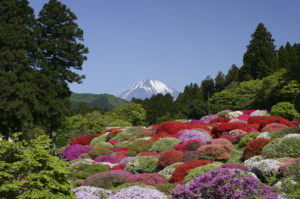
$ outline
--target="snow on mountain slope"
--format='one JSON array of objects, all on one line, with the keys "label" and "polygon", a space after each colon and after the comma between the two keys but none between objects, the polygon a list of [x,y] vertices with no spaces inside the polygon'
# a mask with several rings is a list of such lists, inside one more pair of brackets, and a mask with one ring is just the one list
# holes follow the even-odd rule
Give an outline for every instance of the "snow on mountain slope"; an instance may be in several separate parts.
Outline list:
[{"label": "snow on mountain slope", "polygon": [[134,97],[135,98],[142,99],[149,98],[153,95],[159,94],[159,93],[164,95],[168,93],[169,93],[176,99],[179,93],[180,92],[176,90],[169,87],[160,81],[158,80],[152,80],[148,79],[139,82],[131,87],[120,95],[120,97],[129,101]]}]

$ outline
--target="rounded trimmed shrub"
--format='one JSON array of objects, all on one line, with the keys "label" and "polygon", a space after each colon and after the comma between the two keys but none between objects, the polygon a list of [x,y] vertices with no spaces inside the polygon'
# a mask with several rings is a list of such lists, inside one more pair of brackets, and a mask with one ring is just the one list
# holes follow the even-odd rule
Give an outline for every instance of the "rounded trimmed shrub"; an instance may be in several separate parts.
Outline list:
[{"label": "rounded trimmed shrub", "polygon": [[278,131],[282,129],[288,128],[288,126],[284,124],[278,123],[272,123],[267,125],[260,131],[265,132],[273,132]]},{"label": "rounded trimmed shrub", "polygon": [[178,166],[173,173],[171,178],[171,182],[176,183],[182,183],[183,180],[187,173],[190,169],[193,169],[197,167],[203,166],[210,163],[212,163],[215,161],[205,160],[190,160],[192,161],[185,162],[185,163]]},{"label": "rounded trimmed shrub", "polygon": [[160,160],[158,162],[160,166],[165,167],[166,167],[172,164],[177,162],[181,162],[183,159],[183,152],[181,151],[172,150],[170,151],[164,152],[159,159]]},{"label": "rounded trimmed shrub", "polygon": [[199,154],[197,151],[186,151],[185,153],[184,151],[183,158],[183,162],[185,162],[195,159],[199,159],[200,155]]},{"label": "rounded trimmed shrub", "polygon": [[88,153],[89,151],[89,150],[84,148],[82,145],[78,144],[75,144],[71,145],[64,149],[64,151],[62,153],[62,157],[63,157],[70,161],[73,160],[78,159],[81,154],[84,153]]},{"label": "rounded trimmed shrub", "polygon": [[158,185],[154,188],[168,196],[172,194],[171,193],[176,186],[176,184],[168,183],[162,183]]},{"label": "rounded trimmed shrub", "polygon": [[95,158],[95,162],[103,162],[116,163],[117,161],[116,157],[115,157],[111,155],[102,155],[102,156]]},{"label": "rounded trimmed shrub", "polygon": [[295,119],[299,116],[299,114],[295,108],[294,105],[289,102],[280,102],[271,107],[271,114],[275,116],[279,116],[289,120],[291,121]]},{"label": "rounded trimmed shrub", "polygon": [[165,137],[167,138],[162,138],[153,144],[149,151],[152,152],[158,152],[158,153],[172,150],[180,141],[178,139],[169,137]]},{"label": "rounded trimmed shrub", "polygon": [[286,138],[280,138],[272,140],[268,145],[264,147],[261,153],[263,157],[268,158],[276,158],[289,157],[293,158],[300,157],[300,137],[288,137]]},{"label": "rounded trimmed shrub", "polygon": [[110,150],[102,147],[97,147],[93,149],[88,153],[91,158],[93,159],[100,156],[105,155],[109,155],[113,154],[113,151]]},{"label": "rounded trimmed shrub", "polygon": [[241,138],[239,142],[239,147],[241,148],[245,146],[246,146],[247,143],[252,140],[256,138],[260,133],[257,133],[253,132],[255,133],[250,133]]},{"label": "rounded trimmed shrub", "polygon": [[217,168],[197,178],[194,178],[187,186],[177,185],[175,189],[172,192],[172,197],[175,199],[194,199],[203,198],[207,199],[216,198],[220,199],[237,198],[268,198],[277,199],[278,195],[273,188],[267,185],[262,184],[258,179],[250,175],[246,172],[236,169],[221,168]]},{"label": "rounded trimmed shrub", "polygon": [[154,143],[153,141],[149,140],[140,140],[136,142],[131,145],[130,146],[128,151],[127,152],[127,156],[134,156],[139,153],[142,152],[148,152]]},{"label": "rounded trimmed shrub", "polygon": [[189,183],[192,180],[197,177],[199,177],[204,174],[209,172],[214,169],[218,168],[223,164],[220,162],[215,162],[213,163],[212,163],[199,167],[189,170],[187,175],[185,176],[183,182],[181,183],[185,184]]},{"label": "rounded trimmed shrub", "polygon": [[124,183],[127,178],[132,176],[132,174],[130,172],[121,170],[113,170],[109,171],[104,171],[100,173],[97,173],[88,177],[86,180],[81,183],[82,185],[87,186],[100,187],[98,188],[110,189],[114,187],[116,187]]},{"label": "rounded trimmed shrub", "polygon": [[125,183],[134,183],[139,182],[147,185],[156,186],[162,183],[166,183],[168,182],[164,176],[160,174],[156,173],[144,173],[142,174],[137,174],[130,177],[125,180]]},{"label": "rounded trimmed shrub", "polygon": [[196,130],[183,130],[179,132],[180,136],[179,139],[181,142],[192,140],[197,140],[201,141],[205,143],[209,142],[211,139],[210,135],[209,137],[208,135]]},{"label": "rounded trimmed shrub", "polygon": [[231,142],[228,140],[224,138],[217,138],[219,139],[215,139],[211,141],[211,144],[216,144],[223,145],[226,150],[228,150],[228,152],[231,152],[233,146]]},{"label": "rounded trimmed shrub", "polygon": [[[97,138],[96,138],[94,139],[93,139],[91,144],[95,146],[94,147],[110,148],[111,148],[115,147],[110,143],[108,142],[105,142],[97,140]],[[97,141],[94,141],[95,140]]]},{"label": "rounded trimmed shrub", "polygon": [[261,138],[256,138],[258,139],[254,139],[247,143],[247,144],[244,151],[243,155],[243,159],[246,160],[254,156],[261,155],[261,151],[263,147],[267,145],[267,144],[271,142],[272,141],[267,139]]},{"label": "rounded trimmed shrub", "polygon": [[127,164],[125,168],[125,170],[130,172],[134,174],[147,173],[151,173],[155,172],[157,167],[158,167],[158,158],[150,156],[139,156],[130,160]]},{"label": "rounded trimmed shrub", "polygon": [[216,126],[214,126],[211,132],[213,138],[219,138],[222,134],[224,132],[228,132],[232,130],[239,129],[244,130],[242,131],[247,131],[248,129],[248,125],[243,123],[224,123],[220,124]]},{"label": "rounded trimmed shrub", "polygon": [[198,155],[199,153],[199,158],[215,160],[220,161],[224,161],[229,159],[231,154],[231,153],[224,145],[218,144],[207,144],[209,145],[204,145],[197,149]]},{"label": "rounded trimmed shrub", "polygon": [[104,165],[100,164],[89,164],[82,162],[84,163],[80,163],[72,167],[71,167],[70,171],[71,173],[70,175],[73,180],[80,179],[86,179],[87,177],[97,173],[110,170],[110,168]]},{"label": "rounded trimmed shrub", "polygon": [[171,180],[172,175],[176,168],[177,167],[182,164],[183,164],[182,162],[178,162],[176,163],[175,163],[166,167],[162,170],[158,172],[158,173],[162,175],[169,181]]}]

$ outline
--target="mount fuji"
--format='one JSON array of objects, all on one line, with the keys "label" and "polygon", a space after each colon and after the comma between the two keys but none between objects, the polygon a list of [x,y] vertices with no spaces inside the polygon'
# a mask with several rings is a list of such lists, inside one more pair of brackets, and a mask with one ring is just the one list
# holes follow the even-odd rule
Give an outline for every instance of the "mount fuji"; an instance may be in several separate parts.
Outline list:
[{"label": "mount fuji", "polygon": [[159,93],[164,95],[168,93],[170,93],[173,97],[175,100],[180,92],[176,90],[167,86],[167,85],[158,80],[155,80],[147,79],[145,80],[139,81],[139,82],[132,86],[127,90],[120,95],[119,97],[124,99],[128,101],[131,101],[132,98],[140,99],[151,98],[153,94],[154,95],[159,94]]}]

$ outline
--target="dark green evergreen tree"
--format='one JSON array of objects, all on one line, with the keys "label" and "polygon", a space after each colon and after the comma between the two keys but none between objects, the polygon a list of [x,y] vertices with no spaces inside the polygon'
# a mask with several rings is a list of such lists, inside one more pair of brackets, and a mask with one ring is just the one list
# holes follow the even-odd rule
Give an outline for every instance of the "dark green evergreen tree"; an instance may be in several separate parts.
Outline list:
[{"label": "dark green evergreen tree", "polygon": [[218,92],[222,91],[225,87],[225,76],[220,70],[215,78],[215,91]]},{"label": "dark green evergreen tree", "polygon": [[36,22],[33,9],[28,4],[28,0],[1,0],[0,3],[0,131],[7,138],[14,132],[22,131],[26,137],[26,128],[31,126],[33,124],[41,121],[43,109],[43,101],[46,93],[44,89],[48,86],[49,81],[44,76],[38,72],[38,63],[39,58],[38,53],[38,47],[36,41],[36,36],[34,29]]},{"label": "dark green evergreen tree", "polygon": [[[78,26],[76,22],[77,18],[72,11],[59,1],[55,0],[51,0],[45,4],[39,14],[38,21],[37,31],[39,35],[38,41],[40,50],[43,55],[42,66],[41,72],[46,75],[49,80],[53,83],[49,90],[49,103],[47,111],[48,113],[45,121],[48,125],[47,133],[55,132],[62,122],[67,109],[69,106],[69,98],[71,94],[68,84],[73,82],[80,83],[84,77],[73,71],[75,70],[81,70],[83,62],[88,58],[84,55],[89,51],[80,41],[83,41],[83,31]],[[53,136],[54,140],[53,141],[55,144],[55,136]]]},{"label": "dark green evergreen tree", "polygon": [[239,69],[234,63],[228,71],[225,77],[225,87],[229,85],[230,83],[235,81],[236,83],[238,80],[239,73]]},{"label": "dark green evergreen tree", "polygon": [[201,83],[200,89],[203,97],[203,100],[208,101],[208,99],[212,96],[215,91],[215,87],[214,80],[211,78],[212,77],[208,75],[205,80],[204,79]]},{"label": "dark green evergreen tree", "polygon": [[274,40],[270,32],[268,32],[264,25],[261,22],[257,27],[255,31],[252,35],[252,39],[247,47],[247,50],[243,57],[243,65],[240,70],[239,78],[241,82],[242,81],[249,80],[249,78],[254,79],[260,79],[266,76],[271,74],[278,69],[278,58],[275,49]]}]

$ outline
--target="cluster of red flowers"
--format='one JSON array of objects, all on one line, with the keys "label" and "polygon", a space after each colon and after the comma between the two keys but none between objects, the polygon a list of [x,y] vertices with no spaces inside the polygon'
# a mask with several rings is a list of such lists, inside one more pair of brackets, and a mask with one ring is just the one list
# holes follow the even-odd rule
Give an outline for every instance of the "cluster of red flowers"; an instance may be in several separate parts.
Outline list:
[{"label": "cluster of red flowers", "polygon": [[230,118],[226,117],[216,117],[218,118],[214,118],[214,119],[210,121],[210,124],[217,123],[225,123],[230,121]]},{"label": "cluster of red flowers", "polygon": [[156,173],[144,173],[142,174],[137,174],[130,177],[125,180],[125,183],[141,183],[152,186],[157,186],[159,184],[164,183],[168,183],[168,182],[164,176],[160,174]]},{"label": "cluster of red flowers", "polygon": [[81,136],[80,136],[74,139],[70,142],[70,145],[74,144],[89,145],[92,139],[95,137],[99,136],[99,134],[86,134]]},{"label": "cluster of red flowers", "polygon": [[247,144],[244,151],[243,158],[245,160],[246,160],[254,156],[262,154],[261,153],[262,148],[270,142],[272,141],[267,139],[261,138],[256,138],[258,139],[254,139],[247,143]]},{"label": "cluster of red flowers", "polygon": [[198,123],[191,124],[187,124],[187,129],[202,129],[208,132],[209,132],[212,130],[208,127],[213,127],[209,124],[203,123],[202,122],[198,122]]},{"label": "cluster of red flowers", "polygon": [[184,122],[172,121],[168,121],[166,122],[165,122],[157,126],[157,129],[156,134],[166,133],[170,135],[172,135],[176,134],[181,130],[187,129],[187,124],[183,123]]},{"label": "cluster of red flowers", "polygon": [[181,162],[183,159],[183,152],[181,151],[172,150],[170,151],[164,152],[159,159],[160,160],[158,162],[160,166],[165,167],[166,167],[172,164],[177,162]]},{"label": "cluster of red flowers", "polygon": [[160,156],[160,154],[156,152],[141,152],[136,155],[138,156],[151,156],[159,158]]},{"label": "cluster of red flowers", "polygon": [[258,129],[260,130],[264,128],[267,125],[273,123],[279,123],[284,124],[290,127],[294,127],[295,125],[291,122],[281,117],[277,116],[253,116],[255,117],[251,117],[248,121],[248,125],[249,123],[250,125],[254,124],[258,125]]},{"label": "cluster of red flowers", "polygon": [[188,149],[185,149],[185,146],[191,143],[195,143],[196,142],[202,145],[206,144],[204,143],[199,140],[189,140],[187,141],[181,142],[174,147],[174,150],[178,150],[183,152]]},{"label": "cluster of red flowers", "polygon": [[211,132],[212,137],[215,138],[219,138],[222,134],[224,132],[228,132],[235,129],[240,129],[246,131],[248,130],[248,125],[244,123],[222,123],[218,125],[213,127],[213,128]]},{"label": "cluster of red flowers", "polygon": [[124,170],[126,166],[126,164],[119,164],[114,166],[113,165],[112,170]]},{"label": "cluster of red flowers", "polygon": [[178,166],[173,173],[171,179],[171,183],[182,183],[182,182],[184,178],[187,174],[190,169],[193,169],[197,167],[203,166],[210,163],[212,163],[215,161],[207,160],[192,160],[185,162],[185,163]]}]

